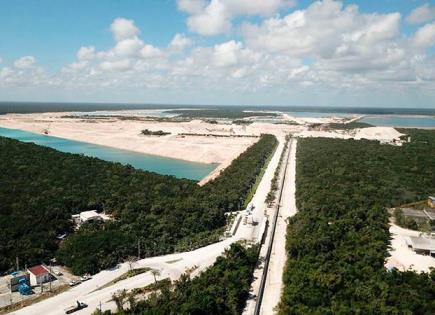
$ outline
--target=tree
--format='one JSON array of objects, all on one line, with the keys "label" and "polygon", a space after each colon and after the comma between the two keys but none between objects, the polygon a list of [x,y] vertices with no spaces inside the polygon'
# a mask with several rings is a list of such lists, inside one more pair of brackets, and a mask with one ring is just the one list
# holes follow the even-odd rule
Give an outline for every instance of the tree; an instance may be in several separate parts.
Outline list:
[{"label": "tree", "polygon": [[152,269],[151,272],[154,277],[155,283],[157,283],[157,281],[156,276],[160,276],[160,271],[156,269]]}]

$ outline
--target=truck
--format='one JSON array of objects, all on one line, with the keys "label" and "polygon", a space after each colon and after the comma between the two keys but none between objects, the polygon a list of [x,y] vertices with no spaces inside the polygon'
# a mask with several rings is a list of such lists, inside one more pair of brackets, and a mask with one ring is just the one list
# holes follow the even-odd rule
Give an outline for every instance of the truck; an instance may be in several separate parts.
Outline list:
[{"label": "truck", "polygon": [[76,301],[76,305],[71,306],[66,309],[65,310],[65,314],[70,314],[80,310],[88,307],[88,305],[82,302]]}]

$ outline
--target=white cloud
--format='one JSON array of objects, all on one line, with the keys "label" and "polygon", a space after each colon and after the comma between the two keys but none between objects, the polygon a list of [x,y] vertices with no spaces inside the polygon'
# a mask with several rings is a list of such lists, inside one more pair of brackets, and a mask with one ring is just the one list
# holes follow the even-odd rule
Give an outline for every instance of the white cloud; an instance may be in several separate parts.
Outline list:
[{"label": "white cloud", "polygon": [[76,55],[77,59],[81,61],[94,59],[93,58],[95,57],[95,47],[93,46],[81,46]]},{"label": "white cloud", "polygon": [[179,10],[186,12],[190,14],[197,14],[200,12],[205,8],[207,4],[206,0],[177,0],[177,5]]},{"label": "white cloud", "polygon": [[435,6],[432,6],[428,3],[425,4],[416,8],[407,16],[406,21],[411,24],[419,24],[435,20]]},{"label": "white cloud", "polygon": [[228,8],[233,16],[242,15],[250,15],[269,16],[274,14],[278,10],[283,8],[287,8],[291,7],[295,5],[295,1],[291,0],[266,0],[268,1],[260,0],[222,0]]},{"label": "white cloud", "polygon": [[219,0],[212,0],[212,2],[202,11],[198,14],[189,17],[187,22],[189,27],[189,29],[202,35],[210,36],[219,34],[227,32],[231,29],[230,14],[227,7]]},{"label": "white cloud", "polygon": [[31,67],[36,63],[36,59],[32,56],[25,56],[18,59],[14,62],[14,66],[17,68],[21,69],[25,69]]},{"label": "white cloud", "polygon": [[179,52],[182,51],[191,45],[192,45],[192,40],[184,35],[184,34],[177,33],[172,39],[168,47],[171,51]]},{"label": "white cloud", "polygon": [[129,38],[118,41],[114,48],[112,50],[113,54],[118,57],[124,58],[127,57],[131,57],[138,56],[140,51],[144,44],[143,41],[136,37],[132,37],[134,38]]},{"label": "white cloud", "polygon": [[215,46],[213,54],[213,62],[216,66],[221,67],[232,66],[238,64],[238,53],[242,47],[242,43],[233,41],[228,42]]},{"label": "white cloud", "polygon": [[255,49],[276,52],[287,53],[293,56],[319,56],[324,58],[331,57],[336,53],[354,53],[362,48],[393,39],[399,35],[400,15],[396,13],[386,14],[360,14],[356,6],[348,6],[344,8],[341,2],[326,0],[311,5],[305,10],[299,10],[281,18],[277,17],[265,20],[260,25],[248,24],[243,25],[243,33],[248,46]]},{"label": "white cloud", "polygon": [[278,9],[289,7],[294,5],[294,0],[288,0],[212,0],[207,2],[203,1],[183,0],[179,0],[178,5],[179,9],[192,15],[186,20],[190,30],[199,34],[207,36],[216,35],[230,31],[232,27],[232,21],[236,16],[251,15],[268,16],[276,13]]},{"label": "white cloud", "polygon": [[162,52],[157,48],[151,45],[145,45],[141,50],[140,52],[142,57],[145,58],[152,58],[161,56]]},{"label": "white cloud", "polygon": [[76,72],[81,71],[88,67],[89,63],[88,61],[84,60],[82,61],[74,62],[67,66],[62,69],[63,72]]},{"label": "white cloud", "polygon": [[140,32],[138,28],[134,25],[134,21],[132,20],[127,19],[123,18],[116,18],[111,25],[110,29],[111,29],[113,35],[116,41],[119,41],[131,38],[137,36]]},{"label": "white cloud", "polygon": [[100,68],[103,70],[112,71],[126,71],[131,69],[131,61],[128,59],[122,59],[124,60],[110,61],[105,61],[100,64]]},{"label": "white cloud", "polygon": [[[243,25],[236,39],[229,36],[223,41],[210,45],[201,44],[207,42],[197,38],[194,42],[183,34],[174,34],[169,44],[158,47],[141,39],[139,31],[132,20],[120,18],[114,21],[111,28],[115,39],[112,47],[102,51],[93,46],[83,46],[76,52],[76,61],[63,67],[58,73],[47,75],[32,57],[24,57],[12,64],[0,67],[0,90],[3,96],[10,86],[46,86],[48,90],[60,91],[65,88],[77,95],[77,91],[86,91],[87,95],[101,95],[131,92],[127,95],[138,95],[146,90],[151,101],[158,91],[162,91],[162,100],[172,95],[179,102],[214,100],[224,97],[233,102],[248,97],[255,102],[272,102],[276,97],[283,96],[281,103],[296,102],[293,96],[299,93],[301,102],[308,102],[309,95],[318,94],[321,101],[328,99],[323,92],[328,90],[333,94],[345,90],[351,95],[366,89],[371,96],[372,91],[403,91],[412,85],[412,93],[419,93],[423,89],[435,91],[435,58],[428,49],[435,43],[435,22],[422,26],[412,35],[400,34],[401,15],[396,13],[361,12],[357,6],[330,0],[319,1],[285,15],[274,15],[279,5],[291,5],[289,1],[230,0],[178,1],[179,8],[188,13],[187,19],[191,21],[196,17],[220,12],[211,5],[221,5],[221,14],[216,14],[218,22],[208,19],[198,22],[197,27],[202,27],[201,23],[210,24],[202,32],[228,31],[232,29],[234,18],[238,17]],[[242,16],[258,16],[248,22]],[[178,98],[184,93],[186,99]],[[262,97],[267,94],[274,99]]]},{"label": "white cloud", "polygon": [[429,24],[427,24],[418,29],[412,39],[412,44],[418,48],[427,48],[432,47],[435,43],[435,22]]},{"label": "white cloud", "polygon": [[214,46],[213,51],[211,57],[211,62],[214,66],[219,67],[239,66],[245,64],[253,64],[259,60],[260,54],[254,52],[248,49],[244,48],[242,43],[233,40]]}]

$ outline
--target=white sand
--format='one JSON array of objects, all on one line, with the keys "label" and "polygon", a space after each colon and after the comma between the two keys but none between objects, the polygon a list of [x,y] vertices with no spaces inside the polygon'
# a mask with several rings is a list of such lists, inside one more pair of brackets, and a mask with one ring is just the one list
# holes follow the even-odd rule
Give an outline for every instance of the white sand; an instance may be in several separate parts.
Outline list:
[{"label": "white sand", "polygon": [[[198,136],[179,136],[178,133],[189,133],[206,134],[210,133],[230,135],[231,126],[217,126],[197,121],[185,123],[175,123],[128,120],[120,120],[115,118],[100,120],[85,120],[60,118],[66,113],[46,113],[44,114],[12,115],[0,116],[0,127],[20,129],[42,134],[48,128],[49,135],[123,149],[143,153],[150,154],[196,162],[211,163],[223,163],[237,156],[259,139],[255,138],[225,138]],[[154,131],[162,130],[173,134],[165,136],[146,136],[141,134],[142,129],[149,129]]]},{"label": "white sand", "polygon": [[406,243],[406,237],[411,236],[419,237],[420,232],[406,229],[400,227],[394,224],[391,224],[390,231],[392,237],[391,244],[392,249],[389,252],[391,256],[387,259],[386,263],[386,267],[395,267],[402,271],[408,270],[412,270],[418,272],[429,272],[430,267],[435,267],[435,258],[428,256],[417,254],[411,249],[409,249]]},{"label": "white sand", "polygon": [[352,130],[339,130],[325,131],[307,130],[303,131],[296,135],[296,136],[304,138],[309,137],[324,137],[328,138],[349,139],[362,140],[360,139],[375,140],[382,142],[380,143],[400,144],[400,136],[404,135],[402,134],[395,129],[391,127],[369,127],[367,128],[359,128]]},{"label": "white sand", "polygon": [[363,139],[377,140],[381,141],[390,142],[394,140],[400,140],[399,137],[404,135],[402,134],[395,129],[391,127],[370,127],[366,128],[356,129],[356,133],[354,137],[356,140]]}]

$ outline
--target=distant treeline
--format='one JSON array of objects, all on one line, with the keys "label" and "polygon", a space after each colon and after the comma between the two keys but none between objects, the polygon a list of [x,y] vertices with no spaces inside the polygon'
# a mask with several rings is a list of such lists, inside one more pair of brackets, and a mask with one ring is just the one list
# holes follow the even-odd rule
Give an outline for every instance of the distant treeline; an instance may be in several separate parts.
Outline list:
[{"label": "distant treeline", "polygon": [[81,114],[77,115],[64,115],[59,117],[62,118],[68,119],[89,120],[89,121],[96,120],[111,120],[116,119],[126,121],[144,121],[171,122],[177,123],[182,122],[186,122],[190,121],[190,119],[179,117],[166,117],[144,116],[136,116],[114,115],[94,115]]},{"label": "distant treeline", "polygon": [[387,256],[390,239],[388,214],[386,208],[423,199],[435,192],[435,131],[413,130],[399,130],[411,136],[412,142],[400,147],[380,144],[374,141],[361,140],[317,139],[302,139],[298,140],[297,159],[296,194],[298,213],[290,219],[287,231],[287,245],[288,259],[284,276],[284,291],[278,314],[435,314],[435,271],[430,275],[386,270],[384,263]]},{"label": "distant treeline", "polygon": [[364,128],[373,127],[373,125],[367,123],[355,121],[348,123],[330,123],[326,126],[329,128],[334,129],[340,129],[347,130],[359,128]]},{"label": "distant treeline", "polygon": [[233,119],[232,124],[241,125],[249,125],[253,123],[253,121],[240,119],[236,119],[238,120],[234,120]]},{"label": "distant treeline", "polygon": [[255,135],[227,135],[217,134],[213,134],[207,133],[209,134],[195,133],[180,133],[177,135],[184,136],[199,136],[212,137],[216,137],[231,138],[229,137],[236,138],[246,138],[244,137],[251,138],[259,138],[259,136]]},{"label": "distant treeline", "polygon": [[[107,311],[102,314],[107,315],[114,314],[170,315],[190,315],[194,314],[221,315],[241,314],[245,306],[247,300],[255,266],[257,262],[258,252],[258,247],[245,248],[236,242],[222,256],[218,257],[214,265],[203,272],[197,277],[192,279],[187,275],[183,275],[172,285],[167,281],[162,281],[158,287],[158,291],[150,294],[145,301],[136,302],[134,296],[126,294],[124,299],[118,302],[120,309],[114,313]],[[97,310],[95,314],[101,314]]]},{"label": "distant treeline", "polygon": [[[193,181],[137,170],[132,167],[75,154],[63,153],[49,148],[0,137],[0,272],[13,269],[18,256],[21,267],[46,261],[54,256],[78,274],[89,272],[94,273],[104,268],[110,267],[130,256],[137,255],[138,244],[142,257],[167,253],[177,250],[185,250],[217,240],[219,232],[225,224],[225,212],[239,210],[263,165],[277,144],[276,137],[264,134],[260,140],[243,153],[214,180],[201,187]],[[73,233],[73,227],[70,218],[71,214],[89,209],[103,210],[113,216],[115,220],[103,223],[99,222],[82,225],[79,231]],[[65,232],[69,233],[67,240],[61,243],[60,248],[55,236]]]},{"label": "distant treeline", "polygon": [[239,119],[248,117],[261,116],[278,116],[278,114],[276,113],[262,112],[258,111],[254,112],[245,112],[241,110],[232,109],[228,108],[229,109],[201,109],[195,110],[197,109],[187,110],[173,110],[167,111],[167,113],[176,114],[180,115],[177,117],[194,118],[218,118],[225,119],[223,118],[232,119]]},{"label": "distant treeline", "polygon": [[146,135],[161,136],[168,135],[172,134],[169,132],[165,132],[161,130],[156,131],[148,130],[150,129],[145,129],[141,131],[141,134]]}]

